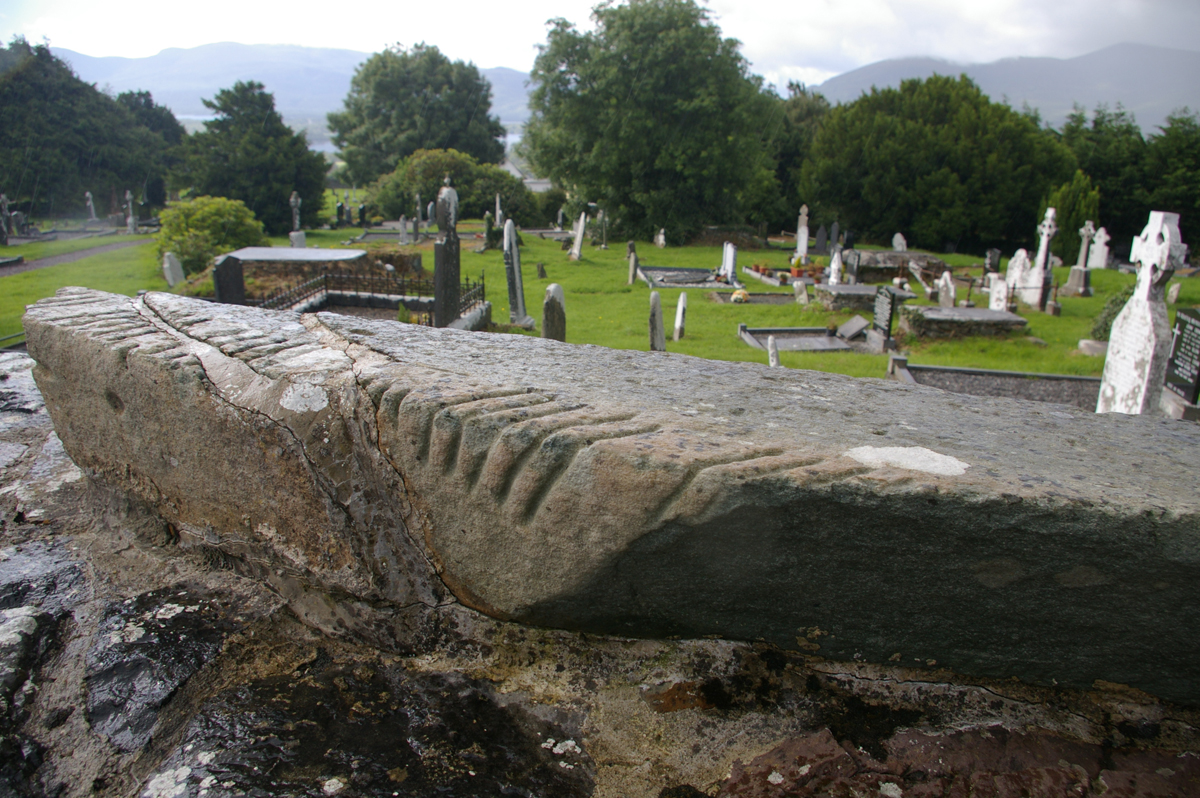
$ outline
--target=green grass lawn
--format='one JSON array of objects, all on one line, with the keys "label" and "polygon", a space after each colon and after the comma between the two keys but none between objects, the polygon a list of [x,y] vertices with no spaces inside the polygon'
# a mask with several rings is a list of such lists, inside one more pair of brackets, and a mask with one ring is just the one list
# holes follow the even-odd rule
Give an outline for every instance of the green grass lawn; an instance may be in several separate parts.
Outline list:
[{"label": "green grass lawn", "polygon": [[67,286],[80,286],[134,296],[139,289],[167,291],[167,285],[163,277],[152,241],[147,237],[145,244],[87,257],[75,262],[33,270],[0,278],[0,337],[22,332],[21,319],[26,306],[44,297],[52,296],[59,288]]},{"label": "green grass lawn", "polygon": [[[627,286],[628,265],[624,242],[614,241],[606,252],[585,244],[583,260],[571,263],[559,243],[525,234],[522,258],[527,311],[539,322],[546,286],[555,281],[563,286],[566,299],[568,341],[648,351],[649,288],[641,281]],[[977,338],[935,341],[902,340],[900,344],[914,363],[1099,376],[1104,359],[1078,354],[1077,340],[1090,336],[1091,324],[1109,296],[1133,281],[1133,276],[1109,270],[1091,273],[1096,296],[1089,298],[1061,298],[1062,315],[1056,318],[1022,306],[1020,313],[1030,321],[1027,329],[1004,338]],[[146,244],[0,279],[0,336],[18,332],[25,305],[52,294],[61,286],[78,285],[130,295],[140,289],[167,290],[150,238]],[[679,342],[667,340],[668,351],[722,360],[766,362],[766,353],[747,346],[735,335],[739,322],[752,327],[804,326],[821,327],[846,321],[853,313],[827,313],[817,305],[732,305],[713,302],[708,291],[689,290],[686,338]],[[468,220],[460,226],[463,242],[461,262],[463,279],[485,277],[497,324],[508,322],[508,299],[501,252],[474,253],[482,223]],[[886,357],[846,352],[814,353],[782,352],[783,366],[881,378],[886,371]],[[646,242],[637,243],[643,265],[714,268],[721,262],[720,247],[657,248]],[[786,268],[789,250],[744,250],[739,251],[739,265],[759,263],[775,268]],[[339,248],[359,231],[354,229],[306,231],[309,246]],[[680,289],[660,291],[669,339]],[[1184,279],[1179,306],[1200,305],[1200,280]],[[948,255],[943,258],[958,270],[982,264],[982,258],[966,255]],[[745,277],[749,291],[792,293],[790,287],[776,288]],[[421,245],[426,270],[432,270],[432,244]],[[544,262],[548,277],[539,281],[535,271],[537,262]],[[1069,268],[1055,269],[1056,280],[1065,285]],[[287,246],[287,237],[273,237],[272,245]],[[972,296],[982,306],[987,297],[977,293]],[[918,287],[919,303],[928,303]],[[39,247],[78,242],[50,242]]]},{"label": "green grass lawn", "polygon": [[30,261],[126,241],[135,238],[148,241],[153,239],[148,235],[128,236],[124,234],[102,236],[22,244],[0,248],[0,258],[23,256],[26,261]]}]

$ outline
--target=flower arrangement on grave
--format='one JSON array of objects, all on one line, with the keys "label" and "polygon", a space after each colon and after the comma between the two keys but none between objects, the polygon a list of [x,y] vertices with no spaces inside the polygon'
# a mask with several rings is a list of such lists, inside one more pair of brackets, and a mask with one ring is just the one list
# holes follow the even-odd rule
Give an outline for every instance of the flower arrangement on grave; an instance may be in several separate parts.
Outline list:
[{"label": "flower arrangement on grave", "polygon": [[749,293],[744,289],[738,289],[731,295],[731,302],[739,304],[749,302]]}]

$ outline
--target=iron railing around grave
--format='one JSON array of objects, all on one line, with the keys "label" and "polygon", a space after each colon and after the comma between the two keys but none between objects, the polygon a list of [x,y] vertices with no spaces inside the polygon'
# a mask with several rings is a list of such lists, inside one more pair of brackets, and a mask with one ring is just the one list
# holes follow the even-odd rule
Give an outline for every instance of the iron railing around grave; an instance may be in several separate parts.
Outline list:
[{"label": "iron railing around grave", "polygon": [[[426,297],[431,298],[435,295],[434,282],[429,279],[322,272],[295,285],[283,287],[260,299],[250,299],[246,303],[265,309],[290,309],[322,294],[328,295],[332,293],[397,297]],[[481,273],[479,281],[466,281],[460,286],[459,303],[459,316],[464,315],[477,305],[486,301],[485,276]],[[414,314],[414,318],[423,318],[430,314]]]}]

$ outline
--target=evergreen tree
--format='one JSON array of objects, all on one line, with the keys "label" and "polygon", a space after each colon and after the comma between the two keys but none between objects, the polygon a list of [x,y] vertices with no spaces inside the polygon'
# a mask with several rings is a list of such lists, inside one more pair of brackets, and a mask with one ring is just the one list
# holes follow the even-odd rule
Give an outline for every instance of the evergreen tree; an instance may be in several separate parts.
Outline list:
[{"label": "evergreen tree", "polygon": [[[1151,137],[1147,146],[1144,188],[1140,194],[1146,211],[1157,210],[1178,213],[1180,217],[1180,228],[1184,243],[1189,244],[1193,254],[1200,252],[1200,120],[1186,108],[1171,115],[1159,134]],[[1138,227],[1138,233],[1147,222],[1144,214]]]},{"label": "evergreen tree", "polygon": [[956,79],[936,75],[925,80],[905,80],[898,89],[873,90],[853,102],[830,110],[816,135],[801,177],[803,195],[816,210],[818,221],[837,220],[859,231],[868,241],[887,242],[899,230],[916,246],[940,250],[946,244],[978,250],[994,245],[1013,249],[1030,244],[1032,212],[1051,187],[1069,177],[1075,169],[1074,155],[1052,132],[1041,130],[1032,116],[991,101],[965,76]]},{"label": "evergreen tree", "polygon": [[281,234],[291,230],[292,219],[289,198],[293,190],[300,194],[302,225],[317,225],[323,205],[326,164],[322,155],[309,150],[305,133],[296,133],[286,126],[275,108],[273,95],[265,91],[262,83],[237,82],[232,88],[219,91],[213,100],[203,100],[204,104],[216,114],[216,118],[205,123],[205,130],[192,135],[186,140],[184,167],[176,177],[178,184],[190,186],[194,194],[241,200],[270,233]]},{"label": "evergreen tree", "polygon": [[54,56],[45,45],[30,46],[23,38],[15,37],[7,48],[0,47],[0,188],[14,203],[13,209],[36,215],[79,213],[85,208],[85,192],[92,191],[97,208],[103,213],[105,197],[123,198],[125,190],[132,190],[137,200],[146,201],[146,186],[161,177],[167,167],[166,152],[170,146],[163,136],[142,124],[123,102],[117,102],[76,77],[69,66]]},{"label": "evergreen tree", "polygon": [[681,241],[707,224],[739,222],[772,191],[777,191],[764,123],[770,115],[760,81],[751,75],[734,39],[724,39],[706,11],[690,0],[633,0],[623,5],[601,4],[594,10],[595,30],[585,34],[563,19],[555,20],[532,72],[531,120],[526,125],[524,146],[535,169],[572,193],[576,205],[594,201],[613,218],[616,235],[648,239],[662,226],[669,240]]},{"label": "evergreen tree", "polygon": [[1146,180],[1145,163],[1147,145],[1132,115],[1119,106],[1112,112],[1100,105],[1093,113],[1090,124],[1082,108],[1076,107],[1063,127],[1062,140],[1073,151],[1079,166],[1097,188],[1103,209],[1103,217],[1095,220],[1097,227],[1104,226],[1110,236],[1126,242],[1139,233],[1147,221],[1146,197],[1141,195]]},{"label": "evergreen tree", "polygon": [[491,86],[474,65],[450,60],[435,47],[418,44],[411,51],[395,47],[373,55],[357,68],[342,111],[328,114],[328,123],[340,155],[346,161],[348,177],[361,186],[394,169],[400,160],[421,149],[455,149],[481,162],[496,163],[503,159],[505,130],[497,118],[489,115],[491,107]]},{"label": "evergreen tree", "polygon": [[1041,204],[1037,219],[1043,219],[1047,207],[1054,207],[1056,211],[1057,234],[1051,243],[1051,251],[1062,259],[1065,265],[1075,265],[1081,244],[1080,230],[1089,219],[1095,223],[1100,217],[1100,191],[1094,187],[1090,178],[1081,170],[1076,170],[1072,179],[1053,190]]}]

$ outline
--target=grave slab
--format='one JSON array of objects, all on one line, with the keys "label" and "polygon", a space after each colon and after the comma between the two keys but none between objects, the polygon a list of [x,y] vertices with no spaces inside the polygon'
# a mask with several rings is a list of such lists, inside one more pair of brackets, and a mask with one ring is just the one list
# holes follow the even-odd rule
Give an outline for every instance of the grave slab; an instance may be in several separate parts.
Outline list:
[{"label": "grave slab", "polygon": [[862,285],[832,284],[823,283],[814,285],[814,297],[828,311],[852,310],[873,311],[875,298],[877,287],[872,285]]},{"label": "grave slab", "polygon": [[1180,632],[1200,625],[1200,499],[1191,480],[1163,477],[1200,470],[1200,426],[1003,399],[969,398],[919,386],[794,370],[335,316],[278,313],[154,293],[134,298],[66,288],[29,308],[24,320],[35,376],[64,448],[90,478],[119,486],[163,515],[179,532],[181,548],[205,546],[290,597],[314,586],[340,598],[311,621],[337,635],[339,626],[394,650],[421,634],[405,608],[458,600],[488,615],[536,625],[636,637],[705,636],[766,641],[828,660],[886,664],[897,653],[955,672],[1085,688],[1100,678],[1188,704],[1200,704],[1200,637]]},{"label": "grave slab", "polygon": [[926,338],[1005,335],[1012,330],[1024,327],[1028,322],[1015,313],[982,308],[913,306],[901,306],[900,311],[900,327],[903,332]]},{"label": "grave slab", "polygon": [[738,326],[738,335],[747,344],[757,349],[768,350],[768,338],[774,337],[778,351],[838,351],[851,350],[851,346],[838,337],[829,335],[827,328],[821,327],[749,328],[744,323]]}]

